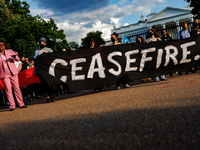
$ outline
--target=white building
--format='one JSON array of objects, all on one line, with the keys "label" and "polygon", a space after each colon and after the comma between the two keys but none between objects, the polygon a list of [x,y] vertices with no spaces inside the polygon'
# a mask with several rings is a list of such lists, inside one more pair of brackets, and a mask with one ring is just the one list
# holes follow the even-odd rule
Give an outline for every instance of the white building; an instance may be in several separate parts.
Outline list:
[{"label": "white building", "polygon": [[[126,26],[123,26],[119,28],[115,28],[111,30],[111,35],[114,31],[115,32],[119,34],[119,38],[120,40],[124,34],[128,39],[129,37],[130,42],[134,43],[137,36],[143,36],[146,40],[146,34],[149,29],[154,28],[159,34],[161,37],[161,33],[162,29],[166,29],[166,30],[170,36],[174,39],[176,39],[178,31],[180,31],[182,22],[186,22],[190,31],[193,20],[193,16],[191,13],[191,8],[188,6],[183,8],[178,8],[168,7],[159,12],[160,13],[152,12],[151,14],[147,15],[147,17],[145,20],[145,16],[141,15],[141,20],[137,23]],[[105,44],[109,44],[111,40],[107,40]]]}]

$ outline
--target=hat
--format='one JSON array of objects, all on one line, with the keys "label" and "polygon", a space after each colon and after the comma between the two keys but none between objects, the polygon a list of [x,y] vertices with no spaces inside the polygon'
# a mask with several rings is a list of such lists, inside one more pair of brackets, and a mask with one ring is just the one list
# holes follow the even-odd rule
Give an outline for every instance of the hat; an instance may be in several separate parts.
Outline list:
[{"label": "hat", "polygon": [[46,38],[42,37],[39,39],[39,43],[43,41],[45,44],[47,42]]}]

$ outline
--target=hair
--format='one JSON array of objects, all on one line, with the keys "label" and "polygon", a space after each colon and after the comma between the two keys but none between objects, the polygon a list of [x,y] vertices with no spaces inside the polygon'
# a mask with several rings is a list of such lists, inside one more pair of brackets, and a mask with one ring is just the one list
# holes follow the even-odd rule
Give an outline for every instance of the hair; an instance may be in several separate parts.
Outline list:
[{"label": "hair", "polygon": [[18,52],[14,51],[15,54],[18,55]]},{"label": "hair", "polygon": [[198,19],[195,19],[193,20],[197,22],[200,23],[200,20]]},{"label": "hair", "polygon": [[111,36],[114,35],[117,39],[118,37],[118,33],[114,32]]},{"label": "hair", "polygon": [[184,22],[183,22],[181,26],[183,27],[183,26],[188,23]]},{"label": "hair", "polygon": [[193,26],[195,21],[200,25],[200,20],[198,19],[194,19]]},{"label": "hair", "polygon": [[0,43],[4,43],[5,46],[5,42],[1,41],[0,42]]},{"label": "hair", "polygon": [[145,43],[146,42],[144,38],[141,36],[137,36],[136,39],[137,41],[138,38],[141,39],[141,43]]},{"label": "hair", "polygon": [[153,29],[149,29],[147,32],[146,40],[147,39],[151,37],[149,34],[150,30],[154,33],[154,35],[157,39],[157,37],[161,37],[160,36],[155,29],[151,28]]}]

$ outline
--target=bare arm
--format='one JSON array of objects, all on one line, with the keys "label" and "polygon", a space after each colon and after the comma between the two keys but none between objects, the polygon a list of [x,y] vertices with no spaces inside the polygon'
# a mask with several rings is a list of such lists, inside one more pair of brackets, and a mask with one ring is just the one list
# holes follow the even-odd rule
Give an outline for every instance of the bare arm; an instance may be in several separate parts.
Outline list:
[{"label": "bare arm", "polygon": [[18,69],[18,72],[20,72],[22,68],[22,63],[20,63],[17,69]]}]

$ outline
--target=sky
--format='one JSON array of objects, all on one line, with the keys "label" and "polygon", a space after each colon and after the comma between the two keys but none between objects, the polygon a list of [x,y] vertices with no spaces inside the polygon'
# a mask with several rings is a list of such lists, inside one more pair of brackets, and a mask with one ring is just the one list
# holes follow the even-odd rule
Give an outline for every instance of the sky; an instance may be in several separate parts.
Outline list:
[{"label": "sky", "polygon": [[183,0],[24,0],[29,3],[30,7],[30,13],[34,16],[39,14],[43,19],[48,20],[49,18],[53,18],[59,29],[63,29],[66,36],[68,42],[76,41],[80,44],[82,38],[84,38],[88,32],[95,31],[99,30],[103,32],[102,37],[106,39],[110,38],[111,30],[114,26],[118,28],[122,26],[136,23],[140,20],[140,16],[142,13],[145,17],[153,11],[159,12],[167,7],[172,7],[179,8],[184,7],[189,4]]}]

